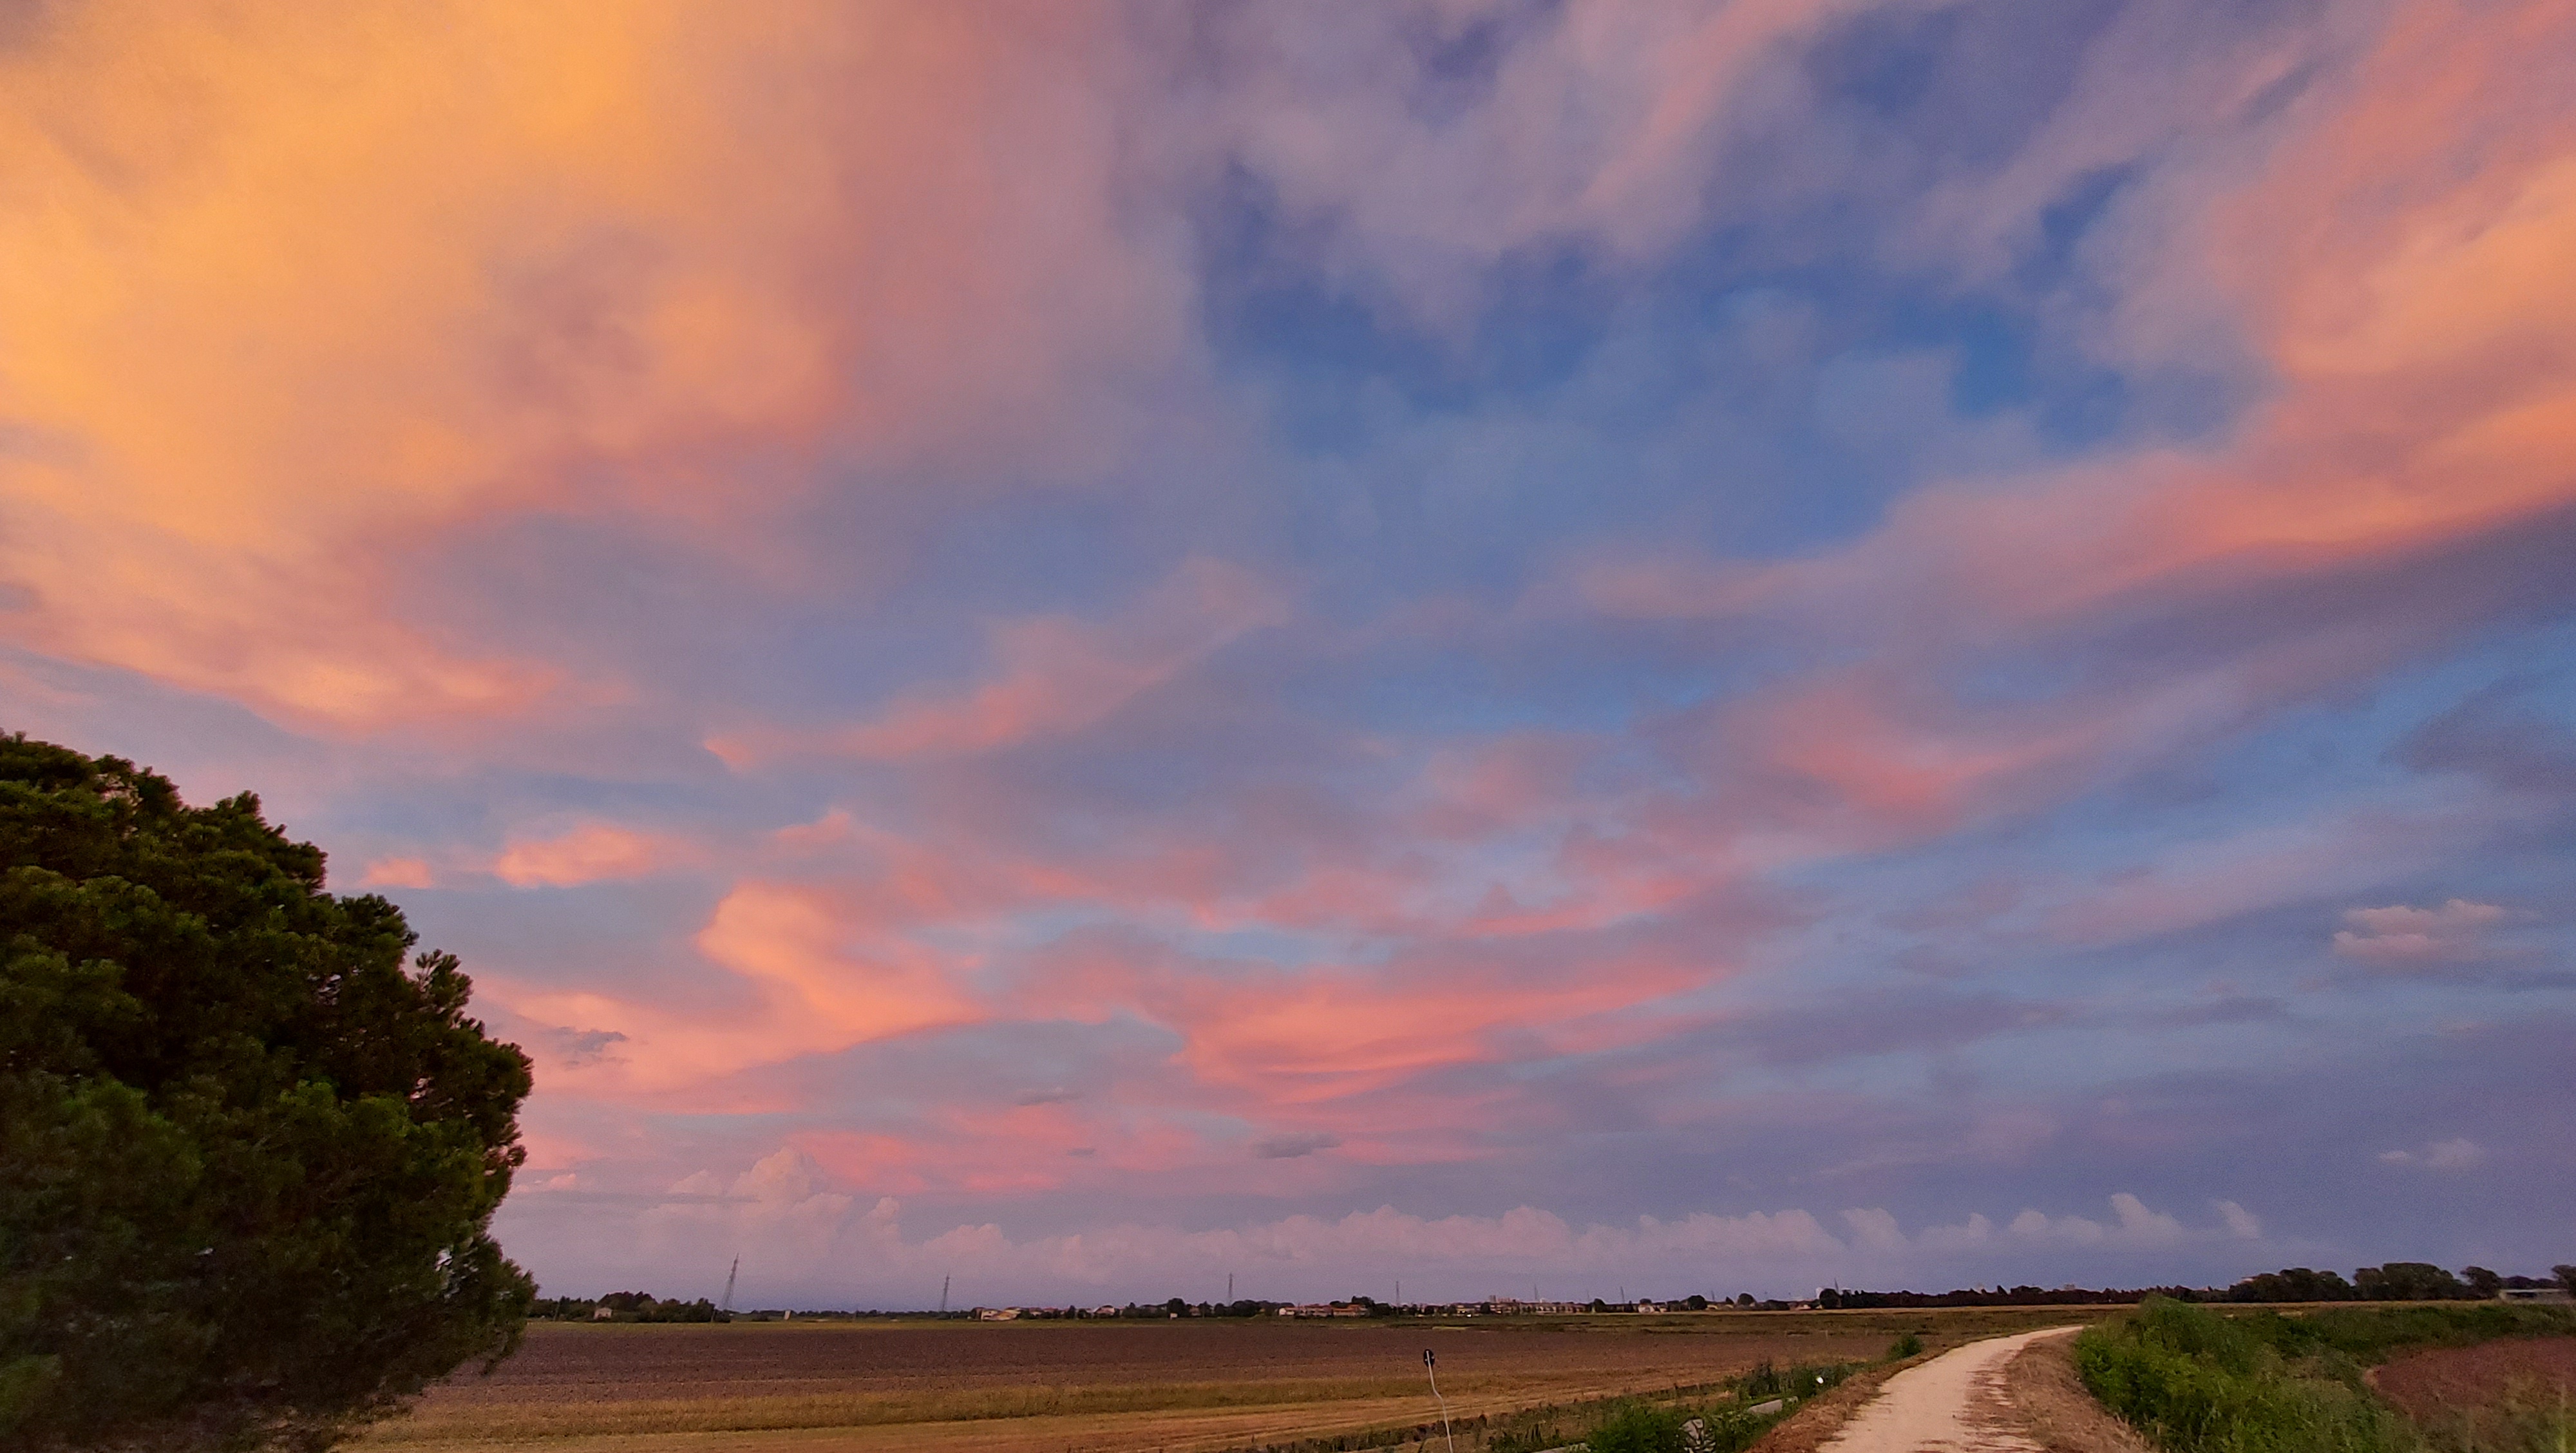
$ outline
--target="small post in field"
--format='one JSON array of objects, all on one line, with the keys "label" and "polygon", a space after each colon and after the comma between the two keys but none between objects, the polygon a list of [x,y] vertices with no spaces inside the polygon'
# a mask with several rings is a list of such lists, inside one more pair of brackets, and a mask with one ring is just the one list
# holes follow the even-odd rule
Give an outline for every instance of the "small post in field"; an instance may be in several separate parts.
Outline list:
[{"label": "small post in field", "polygon": [[1449,1453],[1455,1453],[1454,1434],[1451,1430],[1449,1416],[1443,1396],[1438,1392],[1436,1378],[1436,1362],[1433,1350],[1426,1348],[1422,1354],[1432,1391],[1441,1408],[1443,1419],[1444,1437],[1447,1441]]}]

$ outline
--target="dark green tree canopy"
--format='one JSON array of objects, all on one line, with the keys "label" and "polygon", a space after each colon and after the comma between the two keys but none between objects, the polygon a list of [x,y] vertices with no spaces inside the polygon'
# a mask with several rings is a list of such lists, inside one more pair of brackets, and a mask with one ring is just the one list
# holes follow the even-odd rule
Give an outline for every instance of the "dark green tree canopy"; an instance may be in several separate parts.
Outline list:
[{"label": "dark green tree canopy", "polygon": [[0,1445],[31,1448],[321,1448],[467,1360],[496,1360],[516,1346],[535,1289],[491,1239],[487,1226],[521,1157],[514,1117],[531,1084],[526,1058],[464,1014],[470,986],[452,955],[420,954],[399,909],[382,898],[325,893],[323,854],[272,829],[249,793],[196,809],[153,772],[17,737],[0,737]]}]

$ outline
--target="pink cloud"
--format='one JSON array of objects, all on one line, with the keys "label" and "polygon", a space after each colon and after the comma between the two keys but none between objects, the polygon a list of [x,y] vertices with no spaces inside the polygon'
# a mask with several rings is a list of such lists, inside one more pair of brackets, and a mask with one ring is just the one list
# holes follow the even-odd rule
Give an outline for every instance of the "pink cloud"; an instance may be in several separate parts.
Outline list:
[{"label": "pink cloud", "polygon": [[2487,931],[2506,922],[2510,915],[2502,907],[2453,898],[2434,908],[2417,908],[2405,905],[2347,910],[2343,919],[2349,926],[2333,934],[2333,950],[2342,956],[2385,965],[2404,965],[2470,961],[2488,954]]},{"label": "pink cloud", "polygon": [[[1318,964],[1297,969],[1221,972],[1185,962],[1140,962],[1112,951],[1062,956],[1022,993],[1021,1010],[1093,1021],[1128,1012],[1172,1029],[1182,1040],[1173,1061],[1201,1091],[1221,1092],[1220,1102],[1277,1127],[1278,1133],[1331,1134],[1350,1139],[1349,1153],[1377,1159],[1395,1137],[1440,1124],[1441,1115],[1417,1122],[1415,1100],[1434,1105],[1443,1097],[1414,1083],[1435,1072],[1458,1067],[1602,1049],[1667,1033],[1688,1012],[1662,1002],[1706,984],[1722,967],[1691,955],[1595,950],[1583,973],[1567,973],[1552,962],[1515,965],[1486,954],[1471,941],[1420,949],[1384,970]],[[1411,1139],[1407,1156],[1438,1152]]]},{"label": "pink cloud", "polygon": [[970,691],[905,699],[876,721],[837,732],[797,733],[762,730],[720,735],[709,748],[737,768],[779,753],[818,752],[881,760],[972,754],[1087,729],[1244,634],[1287,619],[1287,599],[1278,589],[1251,571],[1219,561],[1194,558],[1115,619],[1097,624],[1054,615],[1007,622],[991,632],[995,675]]},{"label": "pink cloud", "polygon": [[493,862],[492,873],[513,887],[564,887],[645,876],[702,861],[703,854],[694,844],[674,836],[639,832],[606,824],[582,824],[554,838],[512,842]]},{"label": "pink cloud", "polygon": [[435,886],[433,874],[428,862],[418,858],[395,857],[372,861],[367,864],[359,885],[363,888],[380,888],[387,887],[425,889]]},{"label": "pink cloud", "polygon": [[[2295,110],[2261,166],[2185,168],[2171,250],[2194,261],[2192,285],[2231,298],[2276,386],[2229,438],[2206,450],[2159,449],[2009,478],[1954,481],[1900,498],[1877,530],[1846,547],[1769,564],[1699,559],[1665,550],[1576,561],[1565,586],[1582,608],[1609,617],[1747,621],[1859,663],[1789,678],[1698,721],[1711,771],[1769,824],[1848,843],[1897,840],[2056,795],[2234,731],[2264,712],[2375,676],[2525,604],[2531,581],[2444,563],[2470,550],[2497,548],[2576,509],[2576,305],[2555,281],[2556,260],[2576,253],[2576,129],[2532,54],[2576,54],[2576,18],[2546,2],[2466,15],[2443,0],[2407,6],[2345,81]],[[2057,667],[2055,688],[1973,703],[1953,682],[2007,653]],[[2117,672],[2086,669],[2090,654],[2122,641],[2205,640],[2204,649],[2144,651]]]},{"label": "pink cloud", "polygon": [[733,1076],[743,1070],[927,1029],[978,1022],[990,1014],[964,987],[970,963],[889,934],[819,890],[755,881],[736,883],[695,939],[698,950],[724,973],[732,1002],[703,1007],[621,998],[611,991],[538,988],[498,978],[491,990],[516,1015],[537,1024],[569,1026],[622,1039],[617,1056],[558,1062],[557,1076],[597,1094],[657,1094]]}]

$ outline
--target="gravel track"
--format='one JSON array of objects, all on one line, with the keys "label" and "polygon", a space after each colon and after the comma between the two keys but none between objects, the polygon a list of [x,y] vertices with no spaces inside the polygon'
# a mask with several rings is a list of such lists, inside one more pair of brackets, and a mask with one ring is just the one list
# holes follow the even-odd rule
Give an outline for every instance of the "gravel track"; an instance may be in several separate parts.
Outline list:
[{"label": "gravel track", "polygon": [[2063,1327],[1983,1340],[1952,1350],[1890,1378],[1877,1398],[1860,1409],[1820,1450],[1824,1453],[2043,1453],[2042,1445],[2027,1434],[2007,1399],[2004,1370],[2013,1358],[2038,1339],[2073,1335],[2079,1328]]}]

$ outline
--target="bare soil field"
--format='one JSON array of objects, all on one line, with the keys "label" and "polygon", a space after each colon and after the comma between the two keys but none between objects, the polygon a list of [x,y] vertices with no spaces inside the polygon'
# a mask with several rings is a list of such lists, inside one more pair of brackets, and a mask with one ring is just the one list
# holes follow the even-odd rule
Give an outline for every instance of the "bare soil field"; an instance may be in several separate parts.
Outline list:
[{"label": "bare soil field", "polygon": [[2098,1315],[2097,1308],[1724,1314],[1453,1322],[1384,1321],[1326,1324],[1216,1319],[1157,1322],[833,1322],[711,1325],[533,1325],[524,1350],[489,1378],[463,1374],[432,1390],[411,1416],[382,1426],[365,1440],[383,1453],[443,1453],[510,1448],[560,1453],[944,1453],[948,1450],[1222,1450],[1437,1425],[1438,1411],[1422,1385],[1421,1350],[1435,1348],[1452,1415],[1464,1419],[1712,1383],[1766,1360],[1781,1364],[1871,1361],[1905,1330],[1936,1345]]},{"label": "bare soil field", "polygon": [[2547,1420],[2553,1412],[2561,1424],[2576,1401],[2576,1338],[2502,1339],[2466,1347],[2436,1348],[2402,1355],[2373,1370],[2369,1376],[2374,1388],[2440,1445],[2510,1447],[2517,1426]]}]

